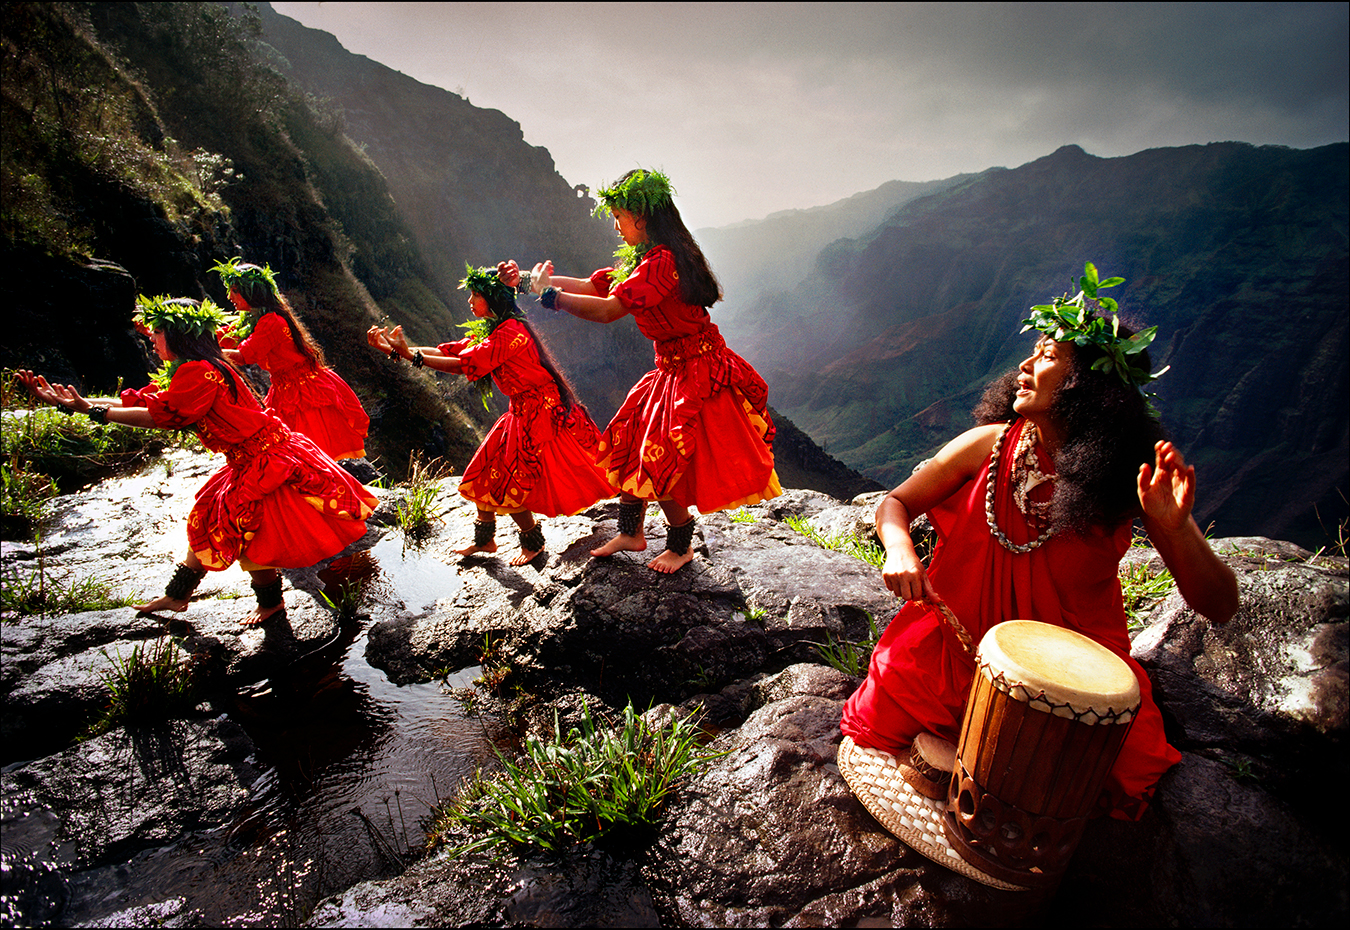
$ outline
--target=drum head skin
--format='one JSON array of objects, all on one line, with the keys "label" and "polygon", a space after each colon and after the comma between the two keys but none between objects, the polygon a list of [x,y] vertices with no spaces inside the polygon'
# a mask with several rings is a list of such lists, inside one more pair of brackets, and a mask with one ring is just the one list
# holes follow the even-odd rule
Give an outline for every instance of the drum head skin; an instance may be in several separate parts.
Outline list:
[{"label": "drum head skin", "polygon": [[1023,686],[1026,696],[1013,695],[1022,700],[1033,700],[1040,693],[1049,704],[1070,706],[1078,714],[1099,715],[1104,718],[1116,717],[1121,711],[1137,709],[1140,699],[1138,682],[1132,669],[1120,658],[1102,645],[1072,630],[1030,620],[1013,620],[993,626],[980,641],[980,664],[988,665],[996,680],[1000,678],[1011,687]]}]

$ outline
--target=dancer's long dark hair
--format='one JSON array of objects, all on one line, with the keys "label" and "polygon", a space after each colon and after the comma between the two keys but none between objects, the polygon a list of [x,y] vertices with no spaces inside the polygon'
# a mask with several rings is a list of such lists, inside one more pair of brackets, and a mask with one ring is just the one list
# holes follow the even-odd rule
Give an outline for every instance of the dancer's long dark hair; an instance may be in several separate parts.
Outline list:
[{"label": "dancer's long dark hair", "polygon": [[[721,288],[698,244],[683,222],[678,210],[673,203],[642,215],[647,220],[645,232],[649,242],[665,246],[672,252],[678,273],[681,299],[687,304],[707,308],[723,298]],[[621,185],[641,169],[635,169],[626,173],[615,185]]]},{"label": "dancer's long dark hair", "polygon": [[[1154,462],[1154,443],[1167,437],[1138,389],[1123,382],[1114,372],[1090,370],[1092,363],[1103,355],[1092,347],[1075,348],[1070,357],[1070,369],[1051,401],[1050,416],[1057,420],[1065,438],[1053,461],[1057,475],[1052,501],[1052,526],[1082,533],[1093,527],[1109,529],[1139,514],[1136,477],[1141,464]],[[979,424],[1009,422],[1018,417],[1012,407],[1018,387],[1016,369],[990,384],[972,414]],[[1121,324],[1120,336],[1127,339],[1134,331]],[[1151,362],[1144,352],[1141,363],[1151,369]]]},{"label": "dancer's long dark hair", "polygon": [[[232,289],[237,291],[248,304],[251,310],[259,310],[263,313],[276,313],[286,320],[295,348],[317,368],[327,367],[322,349],[296,315],[285,297],[260,277],[239,278],[235,281]],[[259,266],[246,263],[239,265],[239,269],[253,269]]]},{"label": "dancer's long dark hair", "polygon": [[502,294],[507,290],[503,287],[502,292],[494,295],[478,294],[486,301],[494,319],[489,329],[489,333],[507,319],[512,318],[519,320],[535,344],[541,364],[552,379],[560,395],[561,405],[556,414],[564,421],[569,415],[573,407],[585,408],[579,401],[570,382],[557,364],[548,347],[520,310],[513,299]]}]

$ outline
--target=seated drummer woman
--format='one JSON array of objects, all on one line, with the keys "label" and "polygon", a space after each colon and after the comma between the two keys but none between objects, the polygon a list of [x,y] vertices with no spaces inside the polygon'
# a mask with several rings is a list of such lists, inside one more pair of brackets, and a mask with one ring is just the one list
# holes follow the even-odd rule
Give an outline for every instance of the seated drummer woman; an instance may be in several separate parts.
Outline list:
[{"label": "seated drummer woman", "polygon": [[[858,744],[902,756],[917,734],[927,731],[955,743],[976,666],[936,607],[944,601],[976,644],[991,626],[1011,619],[1032,619],[1073,629],[1110,649],[1129,664],[1139,680],[1142,706],[1105,787],[1115,817],[1140,817],[1158,780],[1181,756],[1168,744],[1146,674],[1132,658],[1117,571],[1130,542],[1133,520],[1139,517],[1190,607],[1216,623],[1228,621],[1239,607],[1236,578],[1211,549],[1191,515],[1195,489],[1195,472],[1164,435],[1141,387],[1154,378],[1146,350],[1156,327],[1134,336],[1093,312],[1097,287],[1120,283],[1119,278],[1099,283],[1090,264],[1079,296],[1035,309],[1025,328],[1043,332],[1028,360],[990,386],[974,413],[978,425],[952,441],[882,501],[877,513],[877,529],[887,553],[881,575],[888,590],[906,601],[873,652],[868,678],[846,704],[841,729]],[[927,571],[915,552],[909,521],[927,512],[939,538]],[[1103,297],[1100,304],[1114,312],[1115,302]]]}]

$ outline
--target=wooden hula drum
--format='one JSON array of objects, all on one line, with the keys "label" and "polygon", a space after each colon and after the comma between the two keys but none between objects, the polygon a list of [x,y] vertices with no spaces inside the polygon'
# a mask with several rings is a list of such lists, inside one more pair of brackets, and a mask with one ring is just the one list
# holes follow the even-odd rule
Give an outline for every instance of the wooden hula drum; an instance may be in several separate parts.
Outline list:
[{"label": "wooden hula drum", "polygon": [[982,639],[976,659],[977,669],[966,707],[944,819],[944,831],[950,843],[968,863],[1004,881],[1028,887],[1052,887],[1063,874],[1141,703],[1137,679],[1128,664],[1106,648],[1074,631],[1034,621],[1016,620],[995,625]]}]

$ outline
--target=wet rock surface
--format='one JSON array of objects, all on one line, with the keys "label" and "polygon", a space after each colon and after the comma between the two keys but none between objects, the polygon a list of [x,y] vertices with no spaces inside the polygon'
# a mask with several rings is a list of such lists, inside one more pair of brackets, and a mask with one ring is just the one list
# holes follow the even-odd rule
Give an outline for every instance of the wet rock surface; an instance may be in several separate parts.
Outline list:
[{"label": "wet rock surface", "polygon": [[[1104,926],[1343,922],[1347,914],[1345,846],[1306,787],[1311,773],[1331,785],[1345,782],[1347,573],[1345,563],[1260,538],[1216,542],[1241,579],[1242,611],[1224,628],[1191,613],[1174,591],[1147,608],[1134,651],[1152,674],[1171,740],[1185,757],[1160,783],[1154,805],[1140,822],[1093,821],[1059,890],[1029,896],[989,890],[927,861],[882,829],[852,796],[836,769],[839,713],[858,680],[822,664],[812,644],[867,638],[869,617],[883,628],[895,608],[866,563],[816,546],[783,522],[802,517],[823,536],[870,532],[874,499],[851,506],[802,490],[739,512],[701,516],[693,564],[670,578],[645,568],[665,538],[655,507],[647,515],[648,551],[592,560],[587,552],[615,532],[614,504],[545,523],[547,551],[525,567],[508,565],[517,543],[503,522],[495,554],[461,558],[475,512],[444,482],[442,526],[415,558],[389,526],[392,491],[359,547],[390,563],[406,558],[401,584],[367,589],[357,608],[370,627],[354,648],[406,690],[469,666],[496,675],[508,701],[477,692],[479,708],[509,710],[516,726],[535,733],[577,720],[583,705],[655,704],[649,715],[700,712],[720,755],[671,799],[658,834],[637,846],[579,849],[551,862],[410,856],[396,844],[399,820],[369,805],[360,815],[372,837],[375,879],[308,883],[336,890],[312,905],[298,897],[266,912],[272,919],[320,926],[476,924],[508,926],[1094,924]],[[246,844],[275,773],[259,772],[257,752],[234,723],[236,695],[279,671],[319,663],[348,627],[319,595],[325,583],[318,567],[288,574],[286,619],[251,631],[237,625],[252,600],[241,571],[209,577],[189,611],[166,627],[206,669],[217,708],[153,736],[119,730],[65,749],[106,697],[101,680],[112,655],[159,638],[165,627],[129,609],[4,623],[3,722],[10,765],[4,776],[6,923],[199,924],[228,919],[219,900],[208,907],[171,882],[157,895],[128,891],[125,876],[146,868],[183,868],[182,850],[222,830]],[[151,494],[167,511],[187,509],[175,476],[193,488],[202,478],[189,460],[100,497],[91,490],[44,542],[44,559],[55,571],[111,564],[140,597],[156,594],[181,543],[181,526],[165,540],[142,529],[171,522],[137,495]],[[38,553],[6,543],[6,561],[32,569]],[[399,746],[399,725],[379,721],[370,732]],[[422,734],[395,751],[416,760],[429,744]],[[127,541],[126,524],[144,537],[145,553]],[[326,677],[320,668],[307,678],[323,697]],[[1129,559],[1156,565],[1151,550],[1134,550]],[[102,897],[117,903],[100,911],[80,904]]]}]

